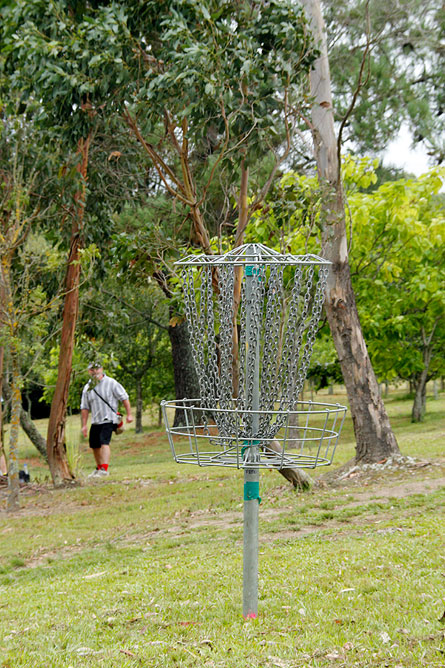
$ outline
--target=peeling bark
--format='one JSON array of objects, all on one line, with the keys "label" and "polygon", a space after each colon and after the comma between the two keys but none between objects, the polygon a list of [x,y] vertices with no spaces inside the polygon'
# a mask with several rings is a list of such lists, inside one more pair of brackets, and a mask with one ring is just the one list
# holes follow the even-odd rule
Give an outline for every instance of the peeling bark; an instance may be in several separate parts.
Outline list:
[{"label": "peeling bark", "polygon": [[314,98],[312,114],[312,131],[319,181],[322,191],[322,255],[332,263],[327,285],[325,307],[330,328],[338,355],[349,400],[356,440],[356,463],[374,462],[400,453],[382,400],[362,332],[350,276],[344,202],[335,132],[325,28],[319,0],[302,0],[320,53],[310,76],[311,91]]},{"label": "peeling bark", "polygon": [[81,159],[77,168],[83,180],[83,185],[81,189],[76,195],[75,209],[73,213],[70,248],[67,266],[65,285],[66,293],[63,314],[58,370],[55,392],[51,405],[47,436],[47,449],[48,461],[53,482],[55,486],[60,486],[71,480],[76,476],[69,470],[65,447],[65,428],[69,388],[71,377],[72,361],[75,331],[77,322],[79,302],[80,264],[81,233],[83,226],[89,148],[91,137],[79,140],[78,151]]}]

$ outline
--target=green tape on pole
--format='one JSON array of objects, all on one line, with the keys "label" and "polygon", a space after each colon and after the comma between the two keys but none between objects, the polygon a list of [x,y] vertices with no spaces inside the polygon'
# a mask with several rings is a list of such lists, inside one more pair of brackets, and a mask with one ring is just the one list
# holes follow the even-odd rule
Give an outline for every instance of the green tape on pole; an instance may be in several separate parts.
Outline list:
[{"label": "green tape on pole", "polygon": [[259,267],[252,265],[246,265],[245,268],[245,275],[248,276],[256,276],[261,280],[262,280],[261,271],[260,267]]},{"label": "green tape on pole", "polygon": [[244,440],[244,445],[241,449],[241,457],[244,458],[244,455],[247,450],[251,447],[256,445],[260,445],[261,441],[257,440],[246,440],[245,442]]},{"label": "green tape on pole", "polygon": [[244,500],[253,500],[257,499],[260,504],[261,502],[261,498],[259,495],[259,481],[249,481],[244,483]]}]

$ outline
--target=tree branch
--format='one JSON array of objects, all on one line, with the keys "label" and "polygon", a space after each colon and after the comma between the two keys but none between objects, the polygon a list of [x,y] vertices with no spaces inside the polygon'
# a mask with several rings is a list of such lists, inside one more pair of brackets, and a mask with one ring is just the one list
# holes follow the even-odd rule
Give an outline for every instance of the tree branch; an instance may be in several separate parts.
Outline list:
[{"label": "tree branch", "polygon": [[[368,56],[370,49],[371,42],[370,39],[370,27],[369,4],[369,0],[367,0],[365,9],[366,15],[366,43],[361,62],[357,84],[354,94],[348,109],[341,123],[337,139],[337,156],[339,177],[340,179],[341,161],[341,156],[342,134],[346,123],[354,108],[360,92],[363,86],[366,84],[369,77],[369,61]],[[368,70],[366,80],[363,82],[363,74],[366,62],[368,62]]]}]

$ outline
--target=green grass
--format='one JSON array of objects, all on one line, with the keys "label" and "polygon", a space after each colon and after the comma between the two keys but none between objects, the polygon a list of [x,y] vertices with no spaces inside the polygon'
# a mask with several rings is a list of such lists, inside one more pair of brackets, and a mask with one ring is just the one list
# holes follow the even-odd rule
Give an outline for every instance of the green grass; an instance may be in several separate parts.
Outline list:
[{"label": "green grass", "polygon": [[[45,469],[28,443],[21,444],[21,459],[28,461],[31,474],[41,482],[39,489],[27,488],[21,499],[22,509],[15,517],[0,513],[0,668],[138,667],[313,668],[330,666],[352,668],[437,668],[444,665],[444,588],[445,464],[443,447],[445,400],[430,401],[424,424],[410,424],[410,403],[394,393],[386,403],[402,452],[434,463],[426,468],[374,472],[339,486],[316,487],[305,495],[295,493],[277,472],[261,472],[259,592],[259,618],[247,621],[242,618],[242,473],[235,470],[176,465],[172,460],[165,435],[151,427],[141,436],[131,430],[113,439],[111,478],[94,483],[85,478],[94,463],[85,443],[81,444],[81,486],[55,491],[45,481]],[[350,415],[336,455],[336,465],[348,461],[354,450]],[[76,433],[78,418],[73,418],[71,427]],[[345,397],[337,394],[332,400],[343,402]]]}]

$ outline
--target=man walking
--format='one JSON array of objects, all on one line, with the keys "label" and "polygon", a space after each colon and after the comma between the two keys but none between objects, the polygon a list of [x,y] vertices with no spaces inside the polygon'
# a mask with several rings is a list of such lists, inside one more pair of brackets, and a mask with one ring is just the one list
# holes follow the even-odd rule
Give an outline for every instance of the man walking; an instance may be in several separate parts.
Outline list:
[{"label": "man walking", "polygon": [[93,451],[97,467],[89,477],[104,477],[109,475],[110,449],[110,443],[112,434],[116,429],[120,419],[117,412],[119,401],[123,402],[126,412],[126,423],[133,422],[128,394],[120,383],[104,374],[102,366],[98,361],[88,365],[88,372],[91,378],[82,391],[81,408],[82,434],[86,439],[88,432],[87,424],[90,411],[91,413],[91,425],[89,435],[89,444]]}]

